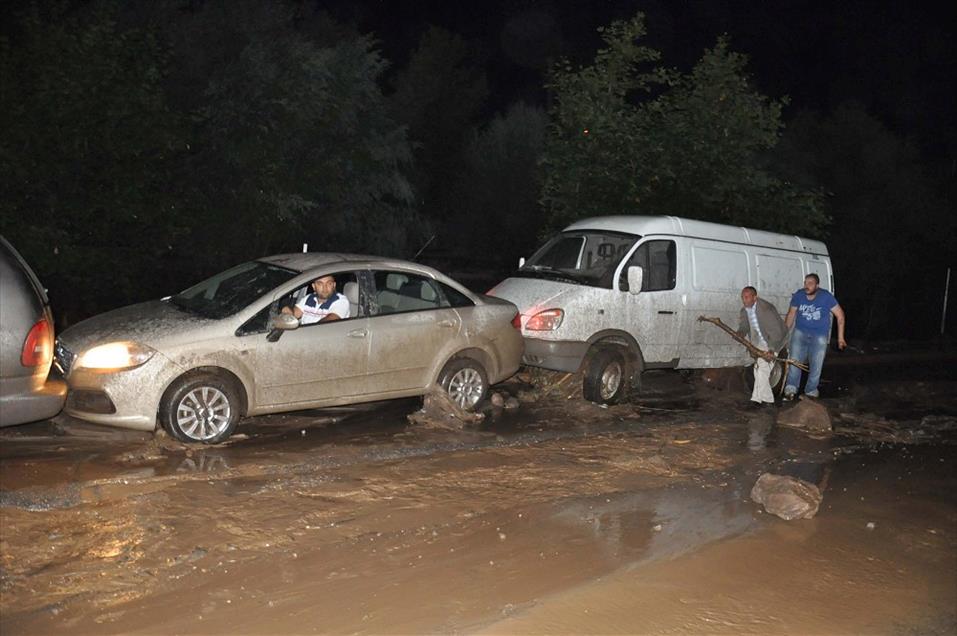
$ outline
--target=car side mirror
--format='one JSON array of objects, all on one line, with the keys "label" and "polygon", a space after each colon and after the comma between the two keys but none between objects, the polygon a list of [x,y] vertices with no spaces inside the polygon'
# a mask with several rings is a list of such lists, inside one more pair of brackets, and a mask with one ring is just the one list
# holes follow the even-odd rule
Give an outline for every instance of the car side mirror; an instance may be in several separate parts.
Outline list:
[{"label": "car side mirror", "polygon": [[640,293],[642,287],[643,277],[643,268],[640,266],[629,266],[627,270],[627,277],[629,288],[629,293],[634,294]]},{"label": "car side mirror", "polygon": [[286,330],[290,330],[297,329],[300,325],[300,320],[292,314],[286,313],[279,313],[271,321],[273,329]]},{"label": "car side mirror", "polygon": [[267,336],[267,341],[272,342],[278,341],[284,331],[296,329],[300,326],[300,320],[291,314],[284,313],[280,313],[271,320],[271,330]]}]

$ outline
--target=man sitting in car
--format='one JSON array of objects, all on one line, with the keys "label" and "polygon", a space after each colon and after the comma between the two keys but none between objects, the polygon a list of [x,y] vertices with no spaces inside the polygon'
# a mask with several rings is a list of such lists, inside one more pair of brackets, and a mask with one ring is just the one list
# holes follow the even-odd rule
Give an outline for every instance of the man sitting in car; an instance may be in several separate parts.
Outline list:
[{"label": "man sitting in car", "polygon": [[301,325],[313,324],[319,322],[326,322],[343,319],[350,317],[350,303],[344,295],[336,292],[336,282],[333,276],[324,276],[317,279],[311,284],[313,291],[305,296],[293,307],[283,307],[282,312],[293,315],[300,320]]}]

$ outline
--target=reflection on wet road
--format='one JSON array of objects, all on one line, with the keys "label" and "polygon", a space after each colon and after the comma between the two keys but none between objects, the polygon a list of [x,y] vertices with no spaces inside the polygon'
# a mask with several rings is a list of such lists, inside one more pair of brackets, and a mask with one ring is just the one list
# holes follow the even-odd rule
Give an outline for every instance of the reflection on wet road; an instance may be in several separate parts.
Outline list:
[{"label": "reflection on wet road", "polygon": [[[957,512],[953,466],[957,424],[954,366],[829,368],[826,405],[835,419],[835,435],[816,438],[776,424],[776,410],[748,411],[733,381],[705,386],[679,373],[647,373],[641,398],[609,409],[575,400],[541,400],[512,411],[489,411],[486,421],[475,427],[420,427],[405,417],[422,403],[416,400],[252,418],[224,445],[193,448],[162,437],[105,429],[63,418],[0,432],[0,627],[3,633],[130,631],[208,632],[452,632],[491,626],[499,632],[580,631],[820,631],[827,623],[788,622],[740,609],[747,594],[763,598],[764,610],[804,598],[785,585],[788,571],[815,591],[812,544],[829,555],[820,576],[844,585],[844,602],[857,602],[865,591],[888,605],[881,591],[848,583],[862,572],[901,594],[899,621],[913,610],[906,586],[924,585],[935,612],[946,605],[947,565],[957,565]],[[812,520],[788,524],[764,514],[748,499],[751,485],[766,470],[800,477],[826,488],[820,515]],[[715,580],[748,558],[738,546],[755,544],[767,557],[751,564],[751,575],[766,581],[761,590],[747,588],[746,579]],[[840,603],[811,595],[818,614],[851,632],[865,623],[839,622]],[[679,588],[652,587],[628,574],[652,571]],[[714,601],[715,585],[747,591],[724,604]],[[659,608],[655,622],[639,622],[632,607]],[[714,623],[681,623],[692,606]],[[606,618],[577,623],[588,607],[603,608]],[[607,604],[589,595],[608,576]],[[693,605],[674,602],[674,590]]]}]

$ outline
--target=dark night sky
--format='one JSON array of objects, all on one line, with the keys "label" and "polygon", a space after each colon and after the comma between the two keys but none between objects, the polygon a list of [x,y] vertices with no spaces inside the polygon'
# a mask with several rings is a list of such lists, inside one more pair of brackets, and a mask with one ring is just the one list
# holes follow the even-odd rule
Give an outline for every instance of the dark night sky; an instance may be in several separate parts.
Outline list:
[{"label": "dark night sky", "polygon": [[826,110],[848,99],[858,100],[895,132],[916,136],[924,150],[937,157],[953,157],[955,142],[953,113],[957,111],[957,93],[953,79],[957,74],[954,32],[957,3],[844,0],[835,3],[806,0],[764,0],[760,2],[720,0],[606,0],[587,2],[533,0],[468,2],[365,0],[318,0],[316,6],[330,11],[337,18],[356,22],[361,30],[376,34],[386,57],[400,67],[429,23],[442,26],[469,39],[488,55],[491,109],[500,110],[517,99],[542,103],[542,69],[555,54],[588,61],[600,43],[597,27],[642,11],[647,15],[648,44],[662,51],[666,64],[688,69],[722,32],[729,34],[734,49],[749,54],[751,72],[761,90],[772,97],[791,96],[790,115],[803,108]]}]

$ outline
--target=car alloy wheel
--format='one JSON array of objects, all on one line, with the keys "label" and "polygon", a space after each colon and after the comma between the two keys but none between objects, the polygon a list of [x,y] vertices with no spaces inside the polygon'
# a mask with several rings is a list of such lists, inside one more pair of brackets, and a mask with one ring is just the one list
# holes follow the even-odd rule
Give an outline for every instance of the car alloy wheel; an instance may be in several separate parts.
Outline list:
[{"label": "car alloy wheel", "polygon": [[440,384],[454,403],[466,410],[473,410],[485,396],[488,388],[487,374],[481,364],[469,358],[458,358],[449,362],[440,377]]},{"label": "car alloy wheel", "polygon": [[208,444],[217,443],[227,438],[234,430],[241,415],[242,408],[239,390],[227,379],[212,373],[201,372],[183,376],[173,384],[164,396],[161,411],[161,422],[169,434],[180,441],[190,443],[198,442]]},{"label": "car alloy wheel", "polygon": [[228,399],[224,393],[215,387],[203,386],[194,389],[186,394],[178,403],[175,416],[177,425],[185,435],[197,441],[204,441],[214,438],[225,430],[229,423],[232,413],[231,406]]}]

